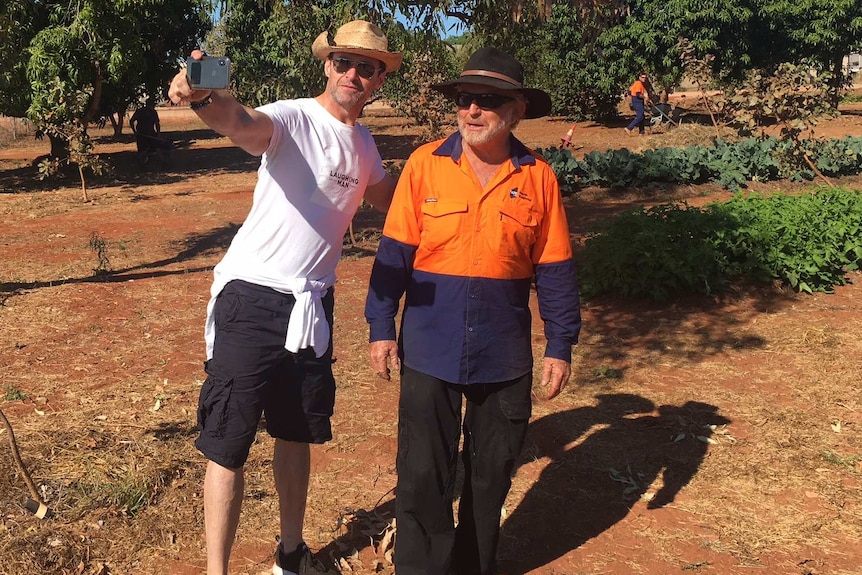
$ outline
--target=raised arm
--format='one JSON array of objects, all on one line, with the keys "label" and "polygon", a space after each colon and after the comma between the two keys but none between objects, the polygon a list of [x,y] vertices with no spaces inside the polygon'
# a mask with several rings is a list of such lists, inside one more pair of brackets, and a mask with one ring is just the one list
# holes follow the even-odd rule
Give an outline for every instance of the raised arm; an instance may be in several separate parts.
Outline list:
[{"label": "raised arm", "polygon": [[[239,147],[251,154],[258,156],[264,153],[268,147],[273,133],[273,125],[271,119],[265,114],[241,104],[227,90],[194,90],[189,83],[184,68],[176,74],[171,83],[168,95],[174,104],[191,104],[199,118],[208,126],[217,132],[229,138]],[[191,53],[193,58],[200,59],[203,55],[200,51],[196,50]]]}]

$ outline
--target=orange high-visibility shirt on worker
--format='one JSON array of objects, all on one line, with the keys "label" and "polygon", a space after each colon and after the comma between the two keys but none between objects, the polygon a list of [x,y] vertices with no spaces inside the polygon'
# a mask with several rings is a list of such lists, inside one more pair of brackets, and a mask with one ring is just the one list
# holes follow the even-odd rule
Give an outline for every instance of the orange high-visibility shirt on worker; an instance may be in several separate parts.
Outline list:
[{"label": "orange high-visibility shirt on worker", "polygon": [[640,79],[636,79],[629,89],[629,92],[632,97],[639,97],[645,100],[647,97],[647,91],[646,87]]},{"label": "orange high-visibility shirt on worker", "polygon": [[401,296],[406,293],[402,321],[400,352],[405,366],[451,383],[490,383],[507,381],[528,373],[532,368],[531,316],[529,306],[530,286],[535,275],[540,315],[545,322],[546,356],[571,361],[571,346],[576,343],[580,324],[579,300],[567,221],[556,177],[548,164],[512,136],[512,155],[484,188],[463,155],[461,135],[457,132],[446,139],[424,145],[412,154],[402,173],[385,224],[372,274],[366,308],[372,341],[395,339],[395,318]]}]

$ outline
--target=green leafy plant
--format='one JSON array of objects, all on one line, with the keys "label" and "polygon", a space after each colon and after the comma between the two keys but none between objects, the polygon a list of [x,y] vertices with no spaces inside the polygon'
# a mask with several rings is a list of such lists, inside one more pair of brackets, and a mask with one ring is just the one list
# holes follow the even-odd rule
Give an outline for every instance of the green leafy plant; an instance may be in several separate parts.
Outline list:
[{"label": "green leafy plant", "polygon": [[[625,149],[589,152],[580,161],[568,150],[555,147],[537,150],[549,163],[555,172],[564,195],[575,194],[580,186],[597,185],[616,187],[634,187],[656,182],[679,184],[695,184],[714,182],[732,191],[738,191],[750,181],[767,182],[781,179],[812,180],[819,173],[828,176],[854,175],[862,172],[862,138],[858,137],[823,141],[804,139],[797,143],[788,140],[749,137],[736,142],[717,140],[713,146],[690,146],[682,148],[661,148],[638,153]],[[786,156],[792,156],[798,144],[813,164],[785,161]]]},{"label": "green leafy plant", "polygon": [[593,368],[592,373],[593,377],[608,379],[622,379],[622,371],[617,369],[611,368],[604,365],[598,368]]},{"label": "green leafy plant", "polygon": [[822,458],[826,461],[834,465],[854,469],[859,462],[862,461],[862,456],[854,455],[843,457],[831,451],[822,451]]},{"label": "green leafy plant", "polygon": [[587,297],[608,293],[661,300],[680,293],[710,294],[726,288],[734,278],[744,277],[757,281],[778,280],[800,292],[827,292],[847,281],[846,274],[862,267],[862,192],[843,189],[818,188],[814,192],[795,196],[740,195],[725,203],[696,208],[681,204],[666,204],[626,212],[614,218],[587,239],[579,270],[582,293]]},{"label": "green leafy plant", "polygon": [[25,393],[16,387],[12,384],[6,384],[4,387],[5,394],[4,396],[7,401],[24,401],[27,397]]}]

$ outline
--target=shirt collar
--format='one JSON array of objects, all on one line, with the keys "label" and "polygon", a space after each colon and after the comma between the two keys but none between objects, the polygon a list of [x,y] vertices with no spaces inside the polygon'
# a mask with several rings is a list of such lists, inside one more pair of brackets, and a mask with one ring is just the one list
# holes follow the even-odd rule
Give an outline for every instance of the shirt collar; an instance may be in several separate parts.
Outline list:
[{"label": "shirt collar", "polygon": [[[442,156],[449,156],[454,162],[458,162],[463,152],[461,133],[456,131],[448,137],[434,150],[433,155]],[[511,161],[516,169],[523,165],[531,165],[536,163],[536,157],[525,145],[512,135],[510,135],[511,147]]]}]

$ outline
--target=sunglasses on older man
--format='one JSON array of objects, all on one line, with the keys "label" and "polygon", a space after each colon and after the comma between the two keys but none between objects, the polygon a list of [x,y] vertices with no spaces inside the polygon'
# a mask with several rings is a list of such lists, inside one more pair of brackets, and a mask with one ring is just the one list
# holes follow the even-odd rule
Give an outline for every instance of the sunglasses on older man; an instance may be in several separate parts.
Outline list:
[{"label": "sunglasses on older man", "polygon": [[474,101],[478,107],[484,110],[493,110],[498,108],[507,103],[515,100],[515,98],[499,94],[485,93],[487,94],[478,94],[467,92],[456,92],[453,97],[455,104],[460,108],[469,108]]},{"label": "sunglasses on older man", "polygon": [[364,79],[370,79],[378,69],[375,65],[367,62],[358,61],[343,57],[330,57],[336,72],[340,74],[346,74],[351,68],[355,68],[359,76]]}]

